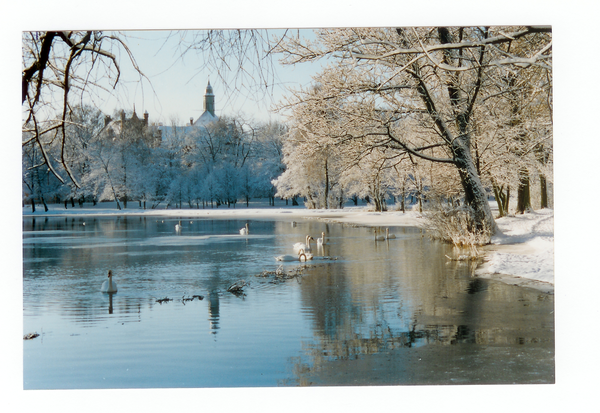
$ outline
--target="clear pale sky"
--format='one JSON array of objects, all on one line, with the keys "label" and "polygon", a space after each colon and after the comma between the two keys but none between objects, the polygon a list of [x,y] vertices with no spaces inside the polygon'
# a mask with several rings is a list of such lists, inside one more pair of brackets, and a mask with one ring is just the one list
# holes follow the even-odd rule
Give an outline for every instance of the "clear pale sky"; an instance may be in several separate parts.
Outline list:
[{"label": "clear pale sky", "polygon": [[[235,115],[240,113],[261,121],[278,118],[277,114],[272,113],[271,108],[286,92],[286,88],[305,86],[311,82],[311,76],[320,68],[320,64],[304,64],[293,66],[282,66],[275,59],[277,80],[268,94],[254,93],[243,90],[238,92],[230,90],[235,80],[232,73],[224,73],[229,77],[227,85],[215,71],[202,68],[203,61],[201,56],[192,51],[181,58],[181,52],[178,46],[180,34],[167,31],[126,31],[127,43],[139,67],[148,79],[139,80],[139,76],[126,56],[121,56],[121,76],[120,85],[113,96],[106,95],[107,100],[94,102],[104,112],[110,114],[116,109],[132,110],[134,105],[138,116],[148,110],[151,122],[169,123],[174,119],[178,120],[178,124],[186,124],[192,116],[195,120],[202,114],[204,94],[209,79],[214,91],[217,115]],[[304,35],[311,36],[312,30],[304,30]],[[272,30],[273,34],[284,33],[280,30]],[[254,85],[245,84],[248,88]]]}]

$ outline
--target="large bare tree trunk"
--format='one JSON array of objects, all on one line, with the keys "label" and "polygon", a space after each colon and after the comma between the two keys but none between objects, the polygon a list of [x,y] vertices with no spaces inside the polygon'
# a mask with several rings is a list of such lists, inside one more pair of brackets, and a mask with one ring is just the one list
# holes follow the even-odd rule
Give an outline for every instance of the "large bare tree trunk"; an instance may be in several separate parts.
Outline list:
[{"label": "large bare tree trunk", "polygon": [[487,199],[487,195],[476,169],[476,167],[471,156],[469,148],[456,139],[452,149],[453,149],[456,167],[458,168],[459,174],[465,195],[465,203],[473,209],[474,214],[475,230],[480,231],[489,230],[492,234],[496,231],[497,227]]}]

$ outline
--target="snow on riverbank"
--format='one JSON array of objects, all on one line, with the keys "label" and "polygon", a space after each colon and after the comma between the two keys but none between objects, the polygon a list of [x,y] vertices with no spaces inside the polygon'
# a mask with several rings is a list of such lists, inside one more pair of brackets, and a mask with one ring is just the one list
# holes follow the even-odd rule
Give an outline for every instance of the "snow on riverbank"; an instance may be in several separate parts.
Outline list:
[{"label": "snow on riverbank", "polygon": [[[554,277],[554,210],[545,209],[524,214],[496,219],[500,231],[492,238],[492,244],[481,249],[485,254],[484,263],[477,271],[477,275],[483,277],[497,278],[510,283],[539,288],[548,292],[553,291]],[[194,209],[167,209],[144,210],[136,207],[118,211],[113,203],[103,203],[95,206],[85,204],[83,208],[78,207],[65,209],[63,205],[49,205],[50,210],[44,213],[41,207],[32,215],[30,207],[23,208],[23,216],[113,216],[132,215],[165,216],[189,218],[238,219],[296,220],[303,219],[321,219],[329,221],[369,226],[419,226],[422,219],[418,212],[410,211],[405,213],[392,211],[379,213],[370,211],[365,207],[347,207],[341,210],[310,210],[303,207],[268,207],[260,204],[255,208],[240,206],[236,208]]]},{"label": "snow on riverbank", "polygon": [[496,220],[499,231],[492,239],[492,244],[483,248],[486,253],[485,263],[477,270],[477,275],[504,279],[502,280],[512,283],[537,288],[548,291],[553,291],[554,277],[554,210],[545,209],[514,216],[500,218]]}]

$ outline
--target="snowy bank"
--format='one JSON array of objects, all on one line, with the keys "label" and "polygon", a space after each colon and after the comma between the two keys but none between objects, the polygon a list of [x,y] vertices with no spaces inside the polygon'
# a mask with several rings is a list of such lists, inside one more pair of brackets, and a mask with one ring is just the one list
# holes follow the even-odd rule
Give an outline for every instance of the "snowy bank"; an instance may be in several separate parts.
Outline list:
[{"label": "snowy bank", "polygon": [[496,220],[499,231],[492,239],[492,244],[483,248],[486,253],[483,264],[477,271],[477,275],[483,277],[498,278],[506,282],[540,289],[552,293],[554,289],[554,211],[550,209],[544,209],[519,215],[500,218]]},{"label": "snowy bank", "polygon": [[[477,276],[500,279],[505,282],[542,289],[548,292],[553,292],[554,276],[554,210],[545,209],[520,215],[505,217],[496,220],[499,231],[492,239],[492,244],[481,249],[485,254],[484,263],[477,271]],[[188,218],[278,220],[320,219],[325,221],[370,226],[419,226],[422,221],[421,214],[415,211],[399,212],[394,211],[382,212],[374,212],[363,206],[345,208],[340,210],[311,209],[295,206],[269,207],[262,204],[250,209],[240,205],[236,208],[178,209],[151,209],[131,208],[117,211],[115,203],[102,203],[95,206],[89,205],[65,209],[63,205],[49,205],[50,210],[46,213],[39,207],[35,213],[31,213],[30,207],[23,208],[23,216],[139,216],[137,215]]]}]

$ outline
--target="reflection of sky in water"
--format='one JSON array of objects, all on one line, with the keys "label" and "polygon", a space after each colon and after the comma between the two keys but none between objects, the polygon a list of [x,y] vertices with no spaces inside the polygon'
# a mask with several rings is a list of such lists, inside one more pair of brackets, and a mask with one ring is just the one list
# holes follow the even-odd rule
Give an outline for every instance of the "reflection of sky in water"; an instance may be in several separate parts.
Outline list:
[{"label": "reflection of sky in water", "polygon": [[[24,388],[184,387],[269,386],[295,382],[296,359],[308,365],[400,347],[415,347],[471,340],[477,330],[492,328],[494,341],[512,340],[506,326],[481,326],[475,318],[465,321],[462,314],[481,310],[480,287],[471,283],[468,263],[447,262],[443,255],[453,253],[447,246],[427,241],[416,228],[394,228],[397,239],[375,244],[372,229],[330,224],[317,220],[298,221],[295,227],[284,221],[250,221],[250,236],[238,235],[246,220],[182,220],[182,235],[175,234],[174,225],[180,220],[137,217],[115,218],[74,218],[24,219],[24,333],[37,331],[42,337],[24,344]],[[274,271],[281,265],[285,272],[297,268],[300,263],[277,263],[274,256],[292,253],[292,245],[310,234],[317,238],[324,230],[329,243],[319,250],[313,242],[313,254],[338,259],[312,261],[302,277],[278,283],[273,277],[257,277],[263,270]],[[98,290],[110,268],[120,289],[113,295],[101,294]],[[247,281],[246,295],[240,298],[226,292],[228,286],[239,280]],[[155,300],[167,297],[174,300],[160,304]],[[200,294],[205,299],[182,300]]]}]

